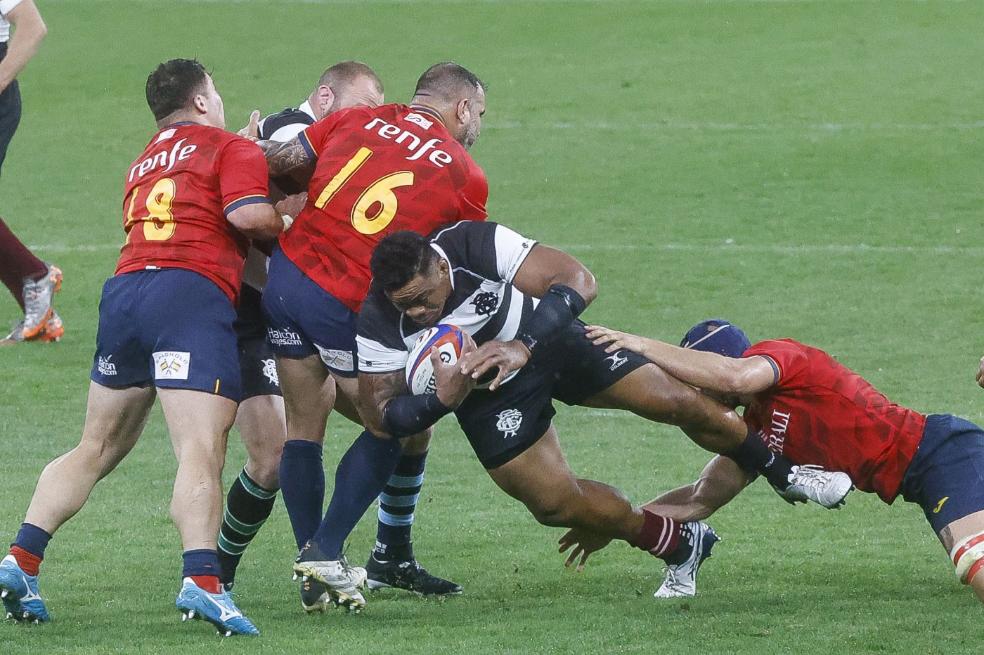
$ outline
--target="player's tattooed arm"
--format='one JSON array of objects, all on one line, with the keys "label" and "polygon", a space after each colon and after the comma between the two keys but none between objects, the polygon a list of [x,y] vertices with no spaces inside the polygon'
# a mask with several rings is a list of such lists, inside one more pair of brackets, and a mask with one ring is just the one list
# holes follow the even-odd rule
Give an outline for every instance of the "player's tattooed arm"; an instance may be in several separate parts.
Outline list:
[{"label": "player's tattooed arm", "polygon": [[289,175],[297,179],[309,178],[314,166],[314,160],[301,143],[297,136],[288,141],[282,142],[267,140],[260,140],[255,143],[263,150],[267,160],[270,177],[277,177]]},{"label": "player's tattooed arm", "polygon": [[359,373],[359,382],[360,414],[367,429],[378,435],[388,435],[388,431],[383,426],[383,414],[387,403],[398,395],[407,394],[408,390],[402,369],[394,372],[382,373]]}]

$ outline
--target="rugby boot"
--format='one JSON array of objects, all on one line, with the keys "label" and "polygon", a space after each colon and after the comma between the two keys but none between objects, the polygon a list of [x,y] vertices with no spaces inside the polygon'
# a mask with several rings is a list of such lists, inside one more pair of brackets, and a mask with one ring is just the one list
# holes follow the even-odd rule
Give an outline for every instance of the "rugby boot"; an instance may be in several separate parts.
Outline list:
[{"label": "rugby boot", "polygon": [[810,465],[794,466],[789,477],[789,486],[784,490],[777,490],[778,495],[790,503],[813,501],[828,509],[836,509],[843,505],[848,494],[854,488],[851,478],[844,472],[829,472],[818,466]]},{"label": "rugby boot", "polygon": [[668,598],[693,597],[696,593],[696,577],[703,562],[710,557],[712,548],[720,539],[709,525],[697,521],[685,523],[681,526],[682,536],[689,548],[689,554],[682,562],[675,564],[668,564],[662,584],[654,594],[654,598]]},{"label": "rugby boot", "polygon": [[310,577],[305,577],[301,579],[300,588],[300,598],[302,607],[307,614],[323,612],[327,611],[333,604],[332,598],[325,584],[317,580]]},{"label": "rugby boot", "polygon": [[216,594],[210,593],[201,588],[189,577],[185,577],[175,603],[182,616],[182,621],[193,619],[205,620],[213,625],[220,635],[228,637],[235,635],[259,635],[259,631],[242,613],[235,605],[228,592],[224,591]]},{"label": "rugby boot", "polygon": [[52,310],[51,315],[40,332],[30,339],[24,338],[24,321],[23,319],[14,325],[10,333],[4,338],[0,340],[0,346],[11,345],[28,341],[36,343],[52,343],[60,341],[64,333],[64,329],[62,321],[57,313]]},{"label": "rugby boot", "polygon": [[38,577],[29,575],[21,569],[13,555],[7,555],[0,563],[0,597],[6,611],[6,617],[18,621],[39,623],[49,621],[49,615],[39,594],[38,583]]},{"label": "rugby boot", "polygon": [[396,588],[403,589],[422,596],[436,596],[457,595],[461,594],[463,590],[461,586],[451,581],[432,575],[414,559],[406,561],[380,561],[372,552],[366,565],[368,589],[373,591],[383,588]]},{"label": "rugby boot", "polygon": [[324,560],[316,545],[309,542],[302,550],[293,566],[294,573],[301,578],[301,583],[311,580],[322,583],[332,603],[344,607],[351,612],[358,613],[365,607],[366,602],[361,590],[365,587],[367,574],[364,568],[350,566],[343,555],[337,560]]},{"label": "rugby boot", "polygon": [[25,310],[25,315],[23,329],[23,336],[25,340],[32,340],[43,332],[47,323],[53,314],[52,303],[54,294],[61,288],[63,275],[60,269],[50,264],[46,273],[40,280],[33,280],[26,278],[23,283],[23,298]]}]

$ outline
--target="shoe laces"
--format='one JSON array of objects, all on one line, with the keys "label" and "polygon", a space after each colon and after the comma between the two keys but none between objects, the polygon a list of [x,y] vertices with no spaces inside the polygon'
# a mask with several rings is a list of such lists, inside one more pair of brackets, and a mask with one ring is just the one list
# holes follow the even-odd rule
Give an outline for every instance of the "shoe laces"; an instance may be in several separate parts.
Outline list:
[{"label": "shoe laces", "polygon": [[819,490],[825,487],[828,480],[823,474],[827,472],[823,467],[816,465],[800,465],[793,474],[796,480],[795,484],[805,487],[808,487]]}]

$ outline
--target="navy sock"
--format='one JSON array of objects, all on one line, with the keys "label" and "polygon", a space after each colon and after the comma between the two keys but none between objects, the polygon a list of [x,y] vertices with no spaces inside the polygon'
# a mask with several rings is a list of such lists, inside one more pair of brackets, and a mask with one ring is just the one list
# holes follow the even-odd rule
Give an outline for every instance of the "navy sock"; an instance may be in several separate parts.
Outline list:
[{"label": "navy sock", "polygon": [[792,462],[780,454],[775,454],[769,449],[759,433],[749,431],[745,440],[733,452],[721,453],[732,459],[744,469],[764,475],[770,484],[780,490],[785,490],[789,485],[789,476],[792,472]]},{"label": "navy sock", "polygon": [[182,577],[205,576],[219,576],[220,572],[220,567],[216,550],[204,549],[197,549],[183,552],[183,566]]},{"label": "navy sock", "polygon": [[12,546],[16,546],[43,560],[46,547],[53,536],[42,529],[32,524],[24,522],[21,526],[15,539]]},{"label": "navy sock", "polygon": [[424,478],[424,472],[427,453],[416,455],[402,454],[394,472],[387,481],[385,489],[379,497],[377,532],[374,554],[378,560],[408,561],[414,559],[411,536],[415,509]]},{"label": "navy sock", "polygon": [[365,430],[355,441],[342,458],[336,471],[334,490],[325,516],[313,539],[321,554],[329,560],[338,560],[345,540],[374,499],[383,491],[387,480],[393,472],[402,450],[398,440],[377,438]]},{"label": "navy sock", "polygon": [[321,523],[324,503],[325,483],[321,444],[303,440],[290,440],[285,443],[279,470],[283,500],[289,516],[298,549],[302,547],[314,534]]}]

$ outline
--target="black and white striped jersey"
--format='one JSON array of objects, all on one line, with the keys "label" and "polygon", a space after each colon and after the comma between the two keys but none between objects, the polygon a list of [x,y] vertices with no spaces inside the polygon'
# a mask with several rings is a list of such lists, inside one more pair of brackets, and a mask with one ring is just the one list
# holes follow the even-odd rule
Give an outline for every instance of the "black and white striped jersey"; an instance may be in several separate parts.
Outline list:
[{"label": "black and white striped jersey", "polygon": [[287,108],[277,113],[272,114],[262,119],[258,125],[260,138],[264,140],[271,140],[281,142],[285,142],[296,136],[308,126],[316,122],[316,117],[308,101],[306,101],[296,108]]},{"label": "black and white striped jersey", "polygon": [[[298,108],[288,108],[264,118],[258,124],[260,138],[264,140],[271,140],[279,142],[285,142],[290,140],[316,121],[315,115],[308,101],[304,101]],[[273,179],[277,187],[287,195],[299,193],[307,190],[306,186],[287,176],[281,176]]]},{"label": "black and white striped jersey", "polygon": [[[470,334],[478,345],[491,340],[507,341],[513,339],[532,314],[538,300],[523,293],[512,285],[512,280],[536,242],[504,226],[491,222],[462,221],[439,232],[431,239],[431,246],[448,264],[451,271],[452,291],[446,305],[449,310],[438,323],[455,325]],[[388,300],[381,290],[371,289],[360,311],[357,335],[359,371],[369,373],[382,373],[405,369],[411,347],[426,329],[414,323]]]}]

